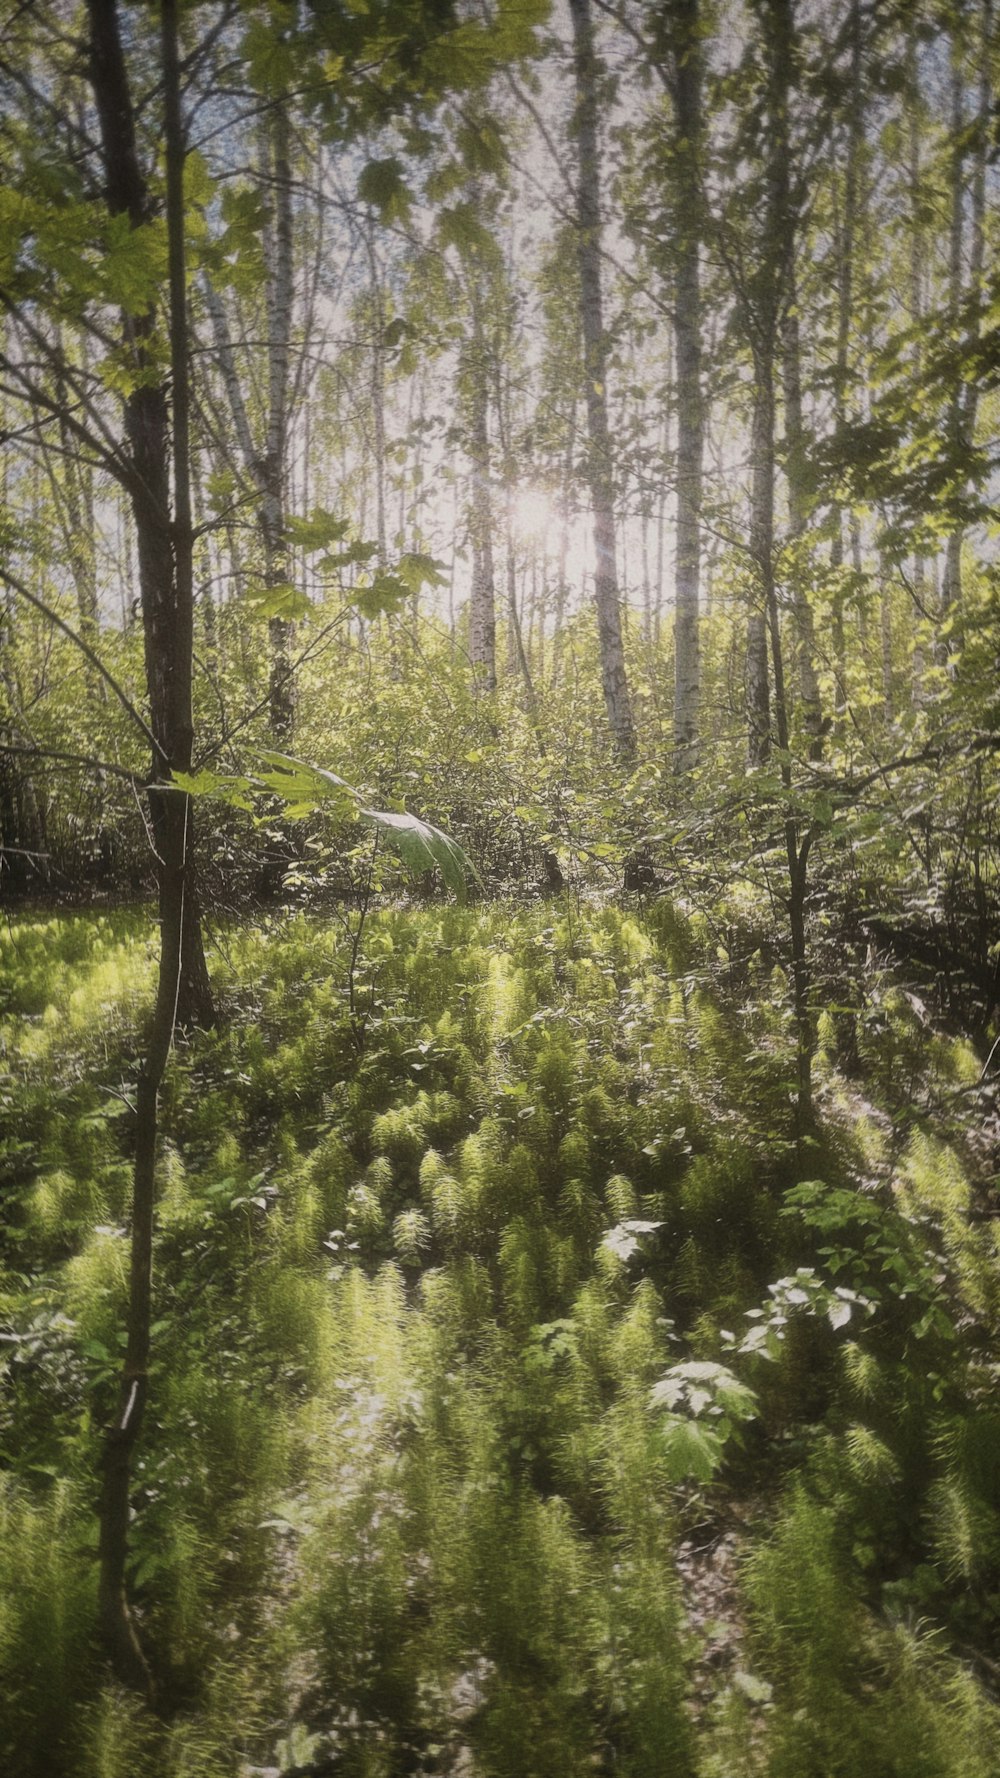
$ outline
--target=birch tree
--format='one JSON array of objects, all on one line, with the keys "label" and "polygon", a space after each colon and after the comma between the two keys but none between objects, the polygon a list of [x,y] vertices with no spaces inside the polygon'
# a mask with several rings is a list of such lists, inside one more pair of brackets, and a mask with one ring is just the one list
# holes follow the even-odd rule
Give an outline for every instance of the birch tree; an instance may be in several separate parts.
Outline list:
[{"label": "birch tree", "polygon": [[632,759],[635,751],[635,736],[624,655],[616,555],[613,459],[607,400],[608,353],[603,316],[601,268],[602,238],[598,136],[598,68],[590,0],[570,0],[574,51],[575,108],[573,124],[577,155],[576,210],[588,441],[587,478],[592,514],[595,564],[594,581],[604,702],[615,747],[624,760]]}]

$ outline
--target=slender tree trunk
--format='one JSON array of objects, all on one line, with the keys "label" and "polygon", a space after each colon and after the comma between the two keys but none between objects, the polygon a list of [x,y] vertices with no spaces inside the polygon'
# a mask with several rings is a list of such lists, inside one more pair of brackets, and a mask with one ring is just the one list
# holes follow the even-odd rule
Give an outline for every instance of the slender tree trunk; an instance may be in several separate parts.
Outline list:
[{"label": "slender tree trunk", "polygon": [[635,756],[635,737],[624,657],[616,559],[612,455],[607,396],[608,355],[603,320],[600,266],[601,230],[597,114],[597,68],[590,0],[569,0],[573,29],[576,102],[575,126],[578,154],[577,207],[577,249],[580,275],[585,389],[588,430],[588,481],[592,511],[595,560],[594,578],[603,691],[609,724],[616,749],[625,761]]},{"label": "slender tree trunk", "polygon": [[687,772],[697,764],[700,685],[699,593],[700,589],[700,526],[704,441],[704,404],[701,383],[702,348],[700,267],[701,223],[702,66],[700,0],[678,0],[673,9],[674,33],[675,140],[673,161],[675,185],[675,292],[673,331],[675,343],[678,428],[674,636],[675,640],[674,761],[677,772]]},{"label": "slender tree trunk", "polygon": [[[806,526],[806,499],[804,490],[805,442],[802,405],[800,345],[794,272],[790,275],[791,301],[782,323],[782,374],[784,406],[790,542],[794,545],[803,537]],[[802,582],[802,566],[793,548],[793,606],[796,640],[796,659],[803,726],[809,739],[811,756],[818,757],[822,747],[822,709],[815,663],[815,634],[812,606]]]},{"label": "slender tree trunk", "polygon": [[[265,448],[261,469],[261,526],[264,545],[266,586],[271,590],[287,582],[289,572],[285,520],[285,491],[288,423],[288,392],[294,287],[290,147],[288,104],[283,101],[271,107],[265,127],[264,160],[272,181],[274,212],[267,290],[269,407]],[[268,620],[271,649],[270,687],[270,728],[280,746],[291,742],[295,725],[295,687],[290,663],[295,633],[294,623],[277,615]]]},{"label": "slender tree trunk", "polygon": [[482,320],[482,300],[477,267],[472,270],[472,336],[467,365],[470,411],[470,457],[472,469],[472,493],[469,521],[473,560],[470,611],[470,652],[476,689],[487,693],[496,689],[496,605],[493,543],[492,461],[489,428],[489,384],[486,343]]},{"label": "slender tree trunk", "polygon": [[[142,382],[124,401],[125,430],[132,464],[132,505],[135,524],[146,674],[152,729],[158,748],[152,764],[154,780],[189,769],[193,739],[191,704],[193,620],[183,587],[178,589],[174,558],[175,540],[170,510],[168,405],[164,384],[148,380],[154,316],[123,316],[124,337]],[[133,228],[142,227],[153,211],[145,178],[139,164],[131,96],[122,48],[117,4],[88,0],[91,35],[91,77],[100,122],[107,202],[113,214],[128,214]],[[183,1024],[210,1024],[214,1021],[193,872],[187,870],[186,914],[183,933],[177,1019]],[[193,846],[194,812],[187,812],[184,823],[162,820],[164,797],[151,797],[151,817],[162,872],[174,869],[183,835],[188,860]],[[171,792],[170,807],[182,808],[187,800]]]},{"label": "slender tree trunk", "polygon": [[[747,658],[748,752],[751,766],[765,763],[770,749],[771,712],[767,653],[769,640],[773,677],[773,713],[783,787],[791,793],[790,733],[774,557],[776,360],[782,348],[786,399],[792,394],[790,459],[802,444],[798,389],[797,348],[789,361],[788,316],[794,300],[795,221],[789,180],[790,146],[788,114],[795,26],[792,0],[764,0],[760,8],[767,68],[765,175],[766,199],[760,256],[743,308],[753,346],[755,384],[751,444],[752,462],[750,552],[756,591],[748,622]],[[791,976],[797,1052],[796,1129],[804,1136],[812,1117],[811,1073],[814,1041],[809,988],[807,913],[807,865],[812,835],[801,836],[789,800],[783,823],[787,868]],[[796,512],[797,477],[789,477],[793,527],[801,512]]]},{"label": "slender tree trunk", "polygon": [[772,610],[777,615],[774,558],[776,356],[791,297],[794,269],[795,223],[791,200],[788,106],[792,82],[792,56],[794,33],[793,0],[762,0],[761,13],[767,69],[765,169],[765,210],[758,262],[743,306],[752,343],[755,381],[751,441],[752,459],[750,553],[755,584],[747,630],[746,680],[749,762],[760,766],[769,755],[770,737],[767,629]]},{"label": "slender tree trunk", "polygon": [[[96,644],[98,627],[98,604],[93,493],[93,468],[79,457],[68,422],[72,399],[61,378],[58,390],[60,443],[63,468],[61,482],[52,468],[50,475],[54,488],[59,487],[61,495],[59,503],[64,519],[65,543],[76,594],[80,635],[92,646]],[[89,674],[87,682],[96,701],[105,702],[108,687],[98,674]],[[84,334],[84,364],[86,368],[86,338]]]},{"label": "slender tree trunk", "polygon": [[[183,145],[175,0],[162,0],[170,297],[170,348],[174,411],[174,517],[170,515],[167,399],[162,384],[144,381],[125,399],[125,425],[131,454],[150,712],[155,746],[149,802],[158,859],[161,947],[156,1006],[147,1052],[138,1079],[127,1346],[117,1415],[105,1442],[101,1507],[99,1600],[102,1631],[117,1674],[125,1683],[150,1692],[150,1675],[128,1606],[125,1587],[132,1457],[147,1399],[158,1094],[177,1020],[211,1022],[213,1014],[191,866],[193,812],[188,796],[163,788],[173,771],[190,771],[193,739],[192,702],[193,590],[188,423],[187,331],[184,260]],[[148,189],[138,160],[133,109],[116,4],[88,0],[91,41],[90,73],[99,116],[109,208],[141,227],[151,214]],[[148,373],[153,316],[125,319],[126,334],[138,370]]]},{"label": "slender tree trunk", "polygon": [[364,228],[364,238],[371,283],[371,316],[372,336],[370,366],[370,396],[372,423],[372,439],[375,473],[375,498],[377,557],[379,568],[384,571],[388,562],[386,507],[385,359],[385,306],[374,238],[374,226],[371,216],[366,216]]},{"label": "slender tree trunk", "polygon": [[746,693],[749,764],[756,767],[766,762],[770,749],[770,694],[767,651],[767,615],[774,585],[774,492],[775,470],[774,429],[774,377],[773,352],[767,341],[763,341],[755,361],[755,383],[751,438],[752,471],[751,480],[750,550],[753,588],[747,623],[746,652]]},{"label": "slender tree trunk", "polygon": [[882,684],[883,714],[886,724],[891,724],[894,719],[893,650],[893,634],[891,589],[892,583],[887,564],[880,559],[879,568],[879,578],[881,586],[880,611],[881,675]]},{"label": "slender tree trunk", "polygon": [[[665,493],[661,492],[657,503],[656,526],[656,552],[655,593],[653,619],[653,645],[658,649],[660,644],[665,574],[666,517],[667,505]],[[669,414],[664,413],[662,434],[662,447],[664,459],[668,456],[669,448]]]},{"label": "slender tree trunk", "polygon": [[[949,268],[949,304],[954,328],[958,328],[964,295],[977,303],[981,300],[985,246],[986,196],[986,165],[989,148],[992,99],[991,59],[992,55],[992,0],[982,0],[978,52],[980,72],[971,194],[971,249],[967,292],[963,290],[963,250],[966,144],[962,116],[963,88],[960,63],[960,39],[953,41],[951,200]],[[955,454],[970,451],[974,440],[979,388],[976,380],[955,389],[949,429]],[[960,604],[962,595],[962,553],[964,528],[959,524],[948,537],[942,592],[942,616],[946,618],[950,609]],[[942,637],[938,650],[941,663],[947,662],[948,642]],[[979,333],[978,312],[973,310],[973,333]]]},{"label": "slender tree trunk", "polygon": [[559,500],[559,539],[556,572],[556,594],[553,631],[552,676],[553,683],[558,682],[562,659],[566,610],[569,592],[568,569],[570,512],[573,486],[573,469],[576,444],[577,416],[577,403],[574,395],[568,411],[565,450],[562,467],[562,477]]},{"label": "slender tree trunk", "polygon": [[[851,0],[849,20],[851,48],[847,146],[844,179],[843,212],[837,232],[837,330],[834,378],[834,419],[839,430],[847,420],[850,334],[853,318],[854,272],[862,127],[863,34],[859,0]],[[833,624],[836,695],[835,733],[842,741],[848,704],[847,650],[842,572],[844,560],[843,515],[840,506],[835,504],[832,514],[834,529],[830,559],[833,572]]]},{"label": "slender tree trunk", "polygon": [[[11,755],[0,760],[3,772],[3,800],[0,812],[0,885],[17,893],[23,892],[32,880],[47,880],[49,874],[47,852],[45,808],[37,793],[29,760],[18,761]],[[0,682],[5,692],[12,725],[4,725],[2,736],[9,739],[11,745],[19,745],[25,731],[21,719],[25,702],[14,663],[15,613],[12,598],[6,593],[0,605]],[[3,473],[6,482],[6,462]]]},{"label": "slender tree trunk", "polygon": [[651,649],[653,636],[652,605],[652,585],[649,540],[650,517],[647,496],[643,493],[640,517],[640,546],[642,601],[642,639],[646,648]]},{"label": "slender tree trunk", "polygon": [[[908,143],[908,176],[910,207],[909,291],[911,318],[914,329],[913,367],[916,377],[920,376],[922,355],[919,340],[919,326],[923,313],[923,267],[924,239],[919,220],[921,168],[919,110],[921,99],[920,82],[915,45],[911,38],[907,46],[907,80],[909,107]],[[916,605],[915,620],[916,633],[912,656],[912,674],[911,693],[913,705],[919,709],[924,699],[924,677],[925,663],[921,627],[924,622],[926,567],[922,550],[918,547],[914,555],[912,567],[912,582]]]},{"label": "slender tree trunk", "polygon": [[[286,498],[288,411],[294,290],[294,271],[289,127],[287,105],[281,102],[270,109],[260,131],[260,167],[272,208],[272,220],[265,232],[268,331],[267,362],[268,404],[262,449],[255,442],[222,300],[205,274],[203,283],[219,368],[243,465],[257,493],[265,588],[272,590],[288,582],[290,571],[286,532]],[[295,687],[291,664],[295,623],[279,616],[270,617],[269,719],[272,736],[282,746],[293,739],[295,720]]]}]

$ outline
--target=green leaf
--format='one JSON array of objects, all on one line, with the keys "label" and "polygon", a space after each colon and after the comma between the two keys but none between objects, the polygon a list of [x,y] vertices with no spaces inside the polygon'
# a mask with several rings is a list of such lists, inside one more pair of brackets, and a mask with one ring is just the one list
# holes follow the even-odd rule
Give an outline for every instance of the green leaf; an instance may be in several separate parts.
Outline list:
[{"label": "green leaf", "polygon": [[247,601],[256,614],[269,620],[275,618],[290,622],[300,621],[314,613],[312,602],[304,590],[290,583],[284,582],[247,594]]},{"label": "green leaf", "polygon": [[396,573],[413,594],[417,594],[423,585],[440,586],[447,584],[447,577],[443,570],[444,566],[429,555],[417,552],[409,552],[400,556],[396,566]]},{"label": "green leaf", "polygon": [[406,867],[418,874],[437,868],[446,884],[461,902],[466,894],[466,872],[473,869],[464,850],[442,830],[410,814],[361,809],[362,817],[376,827]]},{"label": "green leaf", "polygon": [[719,1443],[713,1434],[704,1428],[682,1418],[670,1418],[663,1429],[663,1442],[666,1455],[668,1472],[673,1481],[692,1479],[702,1482],[710,1482],[722,1458]]},{"label": "green leaf", "polygon": [[364,617],[373,620],[379,616],[396,614],[412,595],[412,590],[397,574],[384,573],[376,575],[371,584],[354,588],[349,595],[350,601]]},{"label": "green leaf", "polygon": [[350,521],[336,516],[323,507],[315,506],[308,518],[291,517],[286,522],[286,530],[289,540],[307,552],[328,548],[332,543],[339,542],[346,536],[350,526]]},{"label": "green leaf", "polygon": [[177,772],[172,773],[171,786],[193,797],[213,797],[239,809],[250,810],[252,806],[247,795],[252,782],[244,776],[228,776],[203,769],[193,774]]},{"label": "green leaf", "polygon": [[441,238],[445,245],[453,245],[463,256],[467,254],[481,254],[488,255],[495,250],[495,244],[488,230],[483,226],[476,208],[472,203],[462,203],[441,212],[438,225]]},{"label": "green leaf", "polygon": [[198,797],[215,794],[222,781],[220,775],[206,769],[194,773],[172,772],[171,777],[173,786],[192,797]]},{"label": "green leaf", "polygon": [[390,221],[399,220],[406,215],[410,204],[410,194],[405,181],[403,164],[396,156],[385,159],[370,161],[362,170],[358,180],[358,194],[361,199],[377,208],[384,219]]},{"label": "green leaf", "polygon": [[340,813],[354,812],[360,799],[358,792],[336,773],[282,753],[268,750],[258,755],[269,769],[260,774],[260,782],[269,790],[282,799],[298,819],[322,806],[336,804]]},{"label": "green leaf", "polygon": [[297,818],[330,801],[354,807],[363,820],[376,827],[407,869],[419,874],[437,868],[447,886],[463,901],[466,893],[466,872],[476,874],[464,850],[444,831],[410,814],[362,808],[358,791],[336,773],[283,753],[267,750],[258,755],[269,769],[261,775],[261,782],[291,806]]}]

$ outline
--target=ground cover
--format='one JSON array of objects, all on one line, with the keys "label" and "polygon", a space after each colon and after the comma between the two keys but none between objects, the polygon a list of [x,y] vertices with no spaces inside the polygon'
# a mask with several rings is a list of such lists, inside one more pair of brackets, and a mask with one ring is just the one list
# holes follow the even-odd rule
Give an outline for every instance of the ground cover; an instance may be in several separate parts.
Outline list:
[{"label": "ground cover", "polygon": [[1000,1276],[976,1057],[961,1039],[934,1029],[920,1003],[874,972],[853,1012],[820,1021],[816,1131],[794,1134],[795,1033],[787,981],[759,953],[725,958],[699,916],[662,900],[640,909],[563,899],[529,907],[394,908],[369,916],[358,952],[336,921],[280,918],[220,933],[212,967],[224,1023],[177,1049],[164,1099],[151,1400],[136,1472],[131,1579],[161,1691],[159,1716],[108,1683],[95,1642],[95,1506],[102,1427],[114,1404],[126,1285],[131,1090],[151,987],[156,938],[144,913],[23,918],[2,933],[3,1272],[0,1287],[0,1764],[23,1777],[131,1778],[307,1770],[380,1778],[409,1771],[500,1778],[574,1778],[578,1773],[819,1778],[860,1773],[979,1778],[997,1771],[992,1636],[1000,1574],[1000,1409],[995,1358]]}]

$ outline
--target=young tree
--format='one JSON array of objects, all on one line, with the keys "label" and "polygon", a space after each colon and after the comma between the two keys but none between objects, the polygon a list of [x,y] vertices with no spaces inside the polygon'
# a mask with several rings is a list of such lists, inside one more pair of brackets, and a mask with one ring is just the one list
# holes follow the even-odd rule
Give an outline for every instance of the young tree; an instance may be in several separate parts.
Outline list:
[{"label": "young tree", "polygon": [[[173,773],[190,773],[193,746],[192,665],[194,604],[184,194],[185,143],[181,101],[177,0],[160,0],[169,294],[169,349],[173,459],[173,504],[171,517],[167,395],[163,382],[149,386],[140,379],[149,364],[154,322],[151,312],[131,318],[138,386],[126,397],[126,422],[139,481],[133,500],[138,534],[148,682],[155,745],[149,799],[159,864],[161,944],[156,1002],[147,1050],[136,1085],[136,1145],[127,1341],[117,1415],[107,1433],[101,1506],[100,1607],[102,1630],[117,1673],[127,1684],[152,1689],[148,1667],[138,1640],[125,1592],[132,1454],[141,1429],[147,1397],[150,1342],[153,1226],[159,1092],[182,1003],[188,926],[198,912],[191,880],[192,800],[170,782]],[[132,100],[117,5],[89,0],[92,80],[101,133],[110,214],[126,214],[133,230],[151,225],[150,189],[140,166]],[[203,1022],[213,1013],[199,934],[198,1010]]]},{"label": "young tree", "polygon": [[[178,949],[175,1016],[180,1024],[211,1024],[214,1018],[194,875],[194,817],[189,798],[166,786],[174,773],[188,773],[192,765],[193,578],[186,398],[186,309],[177,317],[184,273],[171,264],[171,366],[175,403],[174,509],[171,513],[170,417],[167,382],[158,355],[155,291],[151,284],[147,301],[122,311],[122,345],[129,367],[123,408],[128,457],[126,476],[137,536],[147,684],[153,742],[149,804],[158,869],[161,927],[175,935]],[[100,132],[102,181],[110,220],[126,222],[138,256],[151,248],[157,227],[156,203],[144,168],[117,4],[88,0],[90,35],[89,73]],[[183,143],[172,148],[175,185],[183,159]],[[177,464],[177,401],[181,403],[182,462]],[[176,217],[169,251],[175,259],[178,250]]]}]

